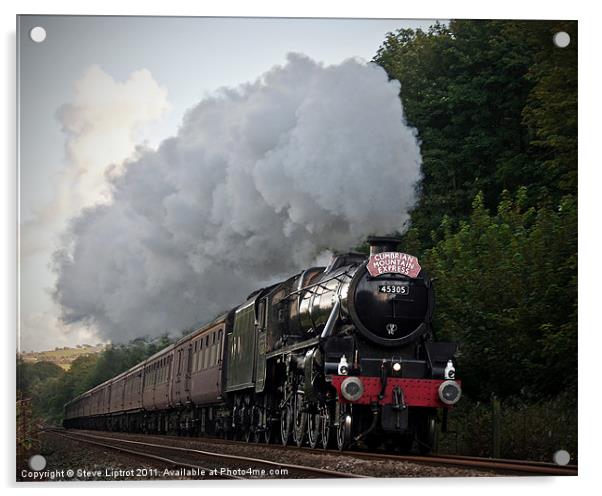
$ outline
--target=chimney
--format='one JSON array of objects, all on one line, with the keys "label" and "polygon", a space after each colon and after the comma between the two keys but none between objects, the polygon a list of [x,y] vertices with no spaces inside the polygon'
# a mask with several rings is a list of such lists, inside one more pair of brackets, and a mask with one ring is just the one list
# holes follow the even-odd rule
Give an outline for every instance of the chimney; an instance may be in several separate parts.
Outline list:
[{"label": "chimney", "polygon": [[400,243],[402,239],[395,237],[391,237],[371,236],[366,240],[370,247],[370,255],[385,252],[392,252],[397,251],[397,247]]}]

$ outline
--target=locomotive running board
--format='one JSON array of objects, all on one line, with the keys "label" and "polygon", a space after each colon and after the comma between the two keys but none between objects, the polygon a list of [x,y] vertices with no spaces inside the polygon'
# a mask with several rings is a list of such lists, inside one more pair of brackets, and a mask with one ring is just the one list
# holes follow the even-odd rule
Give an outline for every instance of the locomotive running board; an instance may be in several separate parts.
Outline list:
[{"label": "locomotive running board", "polygon": [[284,355],[290,352],[296,351],[303,348],[311,346],[316,345],[320,342],[320,335],[315,337],[308,340],[297,343],[278,349],[266,354],[266,359],[272,358],[279,355]]}]

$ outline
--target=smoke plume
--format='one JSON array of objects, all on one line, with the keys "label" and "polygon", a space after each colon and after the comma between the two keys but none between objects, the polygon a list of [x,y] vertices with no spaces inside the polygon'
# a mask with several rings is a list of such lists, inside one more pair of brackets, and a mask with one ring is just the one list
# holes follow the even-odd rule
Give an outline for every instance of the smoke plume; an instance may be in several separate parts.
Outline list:
[{"label": "smoke plume", "polygon": [[306,267],[327,250],[346,250],[361,242],[368,234],[382,234],[402,229],[415,202],[421,162],[420,152],[414,130],[405,125],[397,81],[389,81],[383,68],[352,59],[335,66],[323,66],[304,56],[291,53],[284,66],[276,66],[254,82],[216,92],[188,111],[176,136],[163,141],[157,150],[141,149],[122,168],[122,173],[109,177],[112,201],[85,210],[72,221],[64,240],[64,248],[55,254],[54,265],[58,277],[54,297],[60,303],[64,322],[93,325],[102,337],[117,341],[181,329],[207,319],[241,302],[251,290]]}]

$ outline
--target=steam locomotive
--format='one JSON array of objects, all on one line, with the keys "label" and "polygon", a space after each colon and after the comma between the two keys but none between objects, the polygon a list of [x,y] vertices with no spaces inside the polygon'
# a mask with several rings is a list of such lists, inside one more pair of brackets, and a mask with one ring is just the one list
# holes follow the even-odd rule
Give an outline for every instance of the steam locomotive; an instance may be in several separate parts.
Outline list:
[{"label": "steam locomotive", "polygon": [[355,252],[334,256],[328,267],[312,267],[274,285],[254,291],[245,302],[121,374],[76,397],[65,405],[64,427],[187,435],[209,435],[250,441],[307,444],[312,448],[337,446],[341,450],[357,445],[429,453],[436,443],[436,421],[440,418],[445,428],[448,410],[461,398],[461,386],[455,375],[456,343],[435,342],[431,323],[434,304],[433,284],[415,257],[397,251],[398,238],[370,237],[370,257]]}]

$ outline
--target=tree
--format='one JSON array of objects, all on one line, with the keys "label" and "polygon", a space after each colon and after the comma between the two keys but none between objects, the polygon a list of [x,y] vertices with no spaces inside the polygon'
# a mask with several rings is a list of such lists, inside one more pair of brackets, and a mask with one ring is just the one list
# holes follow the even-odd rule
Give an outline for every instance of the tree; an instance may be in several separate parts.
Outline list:
[{"label": "tree", "polygon": [[[577,22],[562,21],[543,25],[535,35],[539,42],[540,50],[535,56],[535,62],[530,68],[526,76],[534,85],[522,114],[523,122],[532,134],[531,145],[544,166],[548,177],[546,184],[555,194],[575,194],[577,187]],[[548,42],[557,31],[566,31],[571,37],[570,48],[559,49]]]},{"label": "tree", "polygon": [[172,343],[172,339],[166,333],[156,338],[138,338],[127,344],[119,344],[108,347],[100,353],[80,356],[73,361],[67,372],[50,362],[41,362],[33,364],[24,362],[19,356],[17,359],[17,390],[23,397],[31,397],[31,403],[34,414],[51,423],[61,423],[64,404],[84,392],[107,380],[116,376],[148,358]]},{"label": "tree", "polygon": [[576,156],[576,45],[561,50],[552,45],[552,34],[560,28],[576,34],[576,23],[561,23],[550,21],[492,21],[454,20],[447,26],[436,24],[427,31],[404,29],[389,34],[373,60],[387,71],[390,78],[400,80],[400,94],[408,123],[418,129],[423,159],[422,196],[412,215],[412,226],[423,246],[432,246],[431,232],[438,229],[445,215],[453,223],[470,215],[472,198],[481,190],[490,208],[498,204],[503,190],[516,191],[520,186],[529,185],[530,204],[535,205],[550,194],[555,203],[566,193],[575,194]]},{"label": "tree", "polygon": [[51,362],[46,361],[31,363],[25,362],[19,355],[17,358],[17,390],[20,391],[25,398],[30,395],[33,388],[39,383],[47,379],[54,378],[61,376],[64,372],[59,366]]},{"label": "tree", "polygon": [[460,342],[460,369],[468,390],[478,398],[486,398],[493,392],[502,397],[520,393],[537,398],[555,395],[564,390],[575,390],[577,381],[577,224],[576,205],[572,196],[565,197],[556,207],[526,208],[527,192],[523,187],[513,199],[505,192],[495,215],[490,214],[484,204],[483,193],[475,197],[471,217],[454,231],[445,220],[441,228],[444,234],[434,247],[426,253],[425,265],[436,279],[437,306],[435,324],[439,336]]}]

